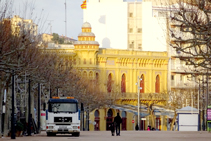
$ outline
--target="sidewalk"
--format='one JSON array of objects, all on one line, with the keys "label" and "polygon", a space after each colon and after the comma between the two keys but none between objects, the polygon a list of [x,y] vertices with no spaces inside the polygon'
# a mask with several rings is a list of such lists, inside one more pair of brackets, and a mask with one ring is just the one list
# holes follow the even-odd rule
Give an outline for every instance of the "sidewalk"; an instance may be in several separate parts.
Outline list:
[{"label": "sidewalk", "polygon": [[[192,132],[164,131],[121,131],[121,136],[111,136],[111,132],[109,131],[82,131],[80,137],[72,137],[71,134],[64,134],[66,135],[59,134],[55,136],[49,137],[46,135],[45,131],[42,131],[41,134],[35,134],[31,136],[17,137],[16,138],[17,141],[24,141],[22,140],[29,141],[68,141],[72,139],[80,141],[91,141],[95,140],[102,141],[148,141],[168,141],[166,140],[175,141],[211,141],[211,134],[206,131]],[[3,141],[13,140],[9,137],[5,137],[7,138],[1,138],[0,140]]]}]

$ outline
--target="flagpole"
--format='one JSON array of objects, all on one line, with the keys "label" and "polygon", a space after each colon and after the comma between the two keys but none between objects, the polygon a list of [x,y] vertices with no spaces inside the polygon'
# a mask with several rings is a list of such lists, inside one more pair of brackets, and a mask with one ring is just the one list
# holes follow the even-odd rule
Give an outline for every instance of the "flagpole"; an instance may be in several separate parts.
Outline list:
[{"label": "flagpole", "polygon": [[65,39],[67,36],[67,17],[66,4],[66,0],[65,1]]},{"label": "flagpole", "polygon": [[84,7],[85,5],[84,12],[85,18],[85,22],[87,22],[87,10],[86,12],[87,5],[86,0],[84,0]]},{"label": "flagpole", "polygon": [[86,10],[87,6],[86,0],[84,0],[83,3],[82,5],[81,3],[81,8],[83,9],[84,21],[82,22],[87,22],[87,14],[86,16],[87,12]]},{"label": "flagpole", "polygon": [[86,9],[83,9],[84,15],[84,22],[87,22]]}]

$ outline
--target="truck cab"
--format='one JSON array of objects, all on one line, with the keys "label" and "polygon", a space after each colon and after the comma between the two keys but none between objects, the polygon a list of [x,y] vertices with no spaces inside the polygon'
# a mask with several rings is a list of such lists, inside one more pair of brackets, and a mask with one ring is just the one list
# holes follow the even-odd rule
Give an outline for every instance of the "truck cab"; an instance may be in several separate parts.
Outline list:
[{"label": "truck cab", "polygon": [[80,112],[78,106],[78,101],[72,97],[68,97],[62,98],[58,97],[54,97],[48,100],[48,110],[46,114],[46,130],[47,136],[54,136],[57,134],[72,134],[72,136],[80,136]]}]

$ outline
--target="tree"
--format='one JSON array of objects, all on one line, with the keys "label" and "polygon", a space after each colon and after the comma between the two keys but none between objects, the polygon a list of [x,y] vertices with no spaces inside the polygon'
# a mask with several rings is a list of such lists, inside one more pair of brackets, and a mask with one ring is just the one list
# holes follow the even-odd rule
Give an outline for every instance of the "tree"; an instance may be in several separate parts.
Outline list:
[{"label": "tree", "polygon": [[61,89],[62,93],[66,96],[72,96],[76,98],[79,102],[84,104],[84,106],[89,107],[89,111],[91,111],[97,108],[100,108],[111,105],[115,103],[117,99],[117,97],[112,97],[114,96],[113,92],[112,94],[106,93],[101,90],[99,86],[100,86],[98,81],[94,79],[89,78],[80,76],[78,75],[76,70],[73,69],[71,73],[75,75],[68,76],[72,78],[70,79],[68,79],[65,83],[65,87],[64,87]]},{"label": "tree", "polygon": [[55,44],[56,43],[63,44],[64,42],[64,38],[60,38],[58,34],[57,33],[53,33],[53,35],[52,42],[53,40]]},{"label": "tree", "polygon": [[[0,102],[0,113],[2,113],[2,101],[5,90],[7,91],[6,111],[5,120],[5,128],[4,133],[7,134],[6,128],[8,124],[8,117],[10,114],[11,101],[10,100],[11,94],[9,90],[11,89],[11,77],[14,73],[17,79],[21,79],[26,73],[28,77],[29,75],[31,80],[32,79],[36,82],[47,82],[45,71],[39,71],[44,68],[50,64],[56,65],[52,62],[57,62],[58,57],[54,54],[46,54],[41,51],[39,47],[41,39],[39,35],[34,35],[33,30],[33,26],[26,29],[23,23],[19,23],[15,26],[11,21],[12,14],[13,9],[11,8],[12,4],[12,0],[10,1],[0,1],[2,11],[0,15],[0,36],[1,34],[0,43]],[[48,72],[56,67],[54,66],[47,70]],[[3,116],[0,116],[0,122],[2,121],[1,118]],[[1,133],[1,127],[0,129],[0,135]],[[34,12],[30,12],[30,14],[32,13]],[[27,11],[24,12],[27,13]],[[26,6],[27,8],[27,3]],[[39,25],[39,20],[38,23]]]},{"label": "tree", "polygon": [[[158,2],[162,5],[161,7],[165,10],[167,17],[167,23],[166,32],[170,35],[167,37],[170,47],[174,48],[176,52],[175,56],[171,56],[178,58],[186,63],[188,69],[184,70],[187,74],[191,75],[197,79],[201,79],[207,76],[207,81],[206,79],[207,87],[210,82],[209,78],[211,66],[210,65],[211,58],[210,54],[211,52],[210,37],[210,31],[211,1],[209,0],[180,0],[160,1]],[[207,88],[207,96],[209,92],[209,88]],[[181,89],[181,90],[183,94],[184,89]],[[177,101],[176,99],[175,104],[178,104]],[[203,101],[200,105],[204,105]],[[174,93],[170,93],[171,96]],[[200,100],[202,97],[200,94]]]},{"label": "tree", "polygon": [[186,66],[187,65],[193,66],[191,70],[193,75],[198,76],[201,80],[205,75],[206,77],[207,88],[206,91],[207,95],[205,107],[206,107],[210,104],[209,95],[209,88],[208,86],[210,82],[210,77],[209,79],[211,67],[210,62],[211,64],[211,44],[210,40],[211,38],[210,34],[211,28],[211,0],[200,0],[198,1],[190,0],[187,2],[181,1],[177,3],[177,11],[170,11],[170,21],[171,27],[170,31],[171,39],[170,45],[175,48],[178,54],[178,57],[186,62]]},{"label": "tree", "polygon": [[173,90],[167,94],[169,94],[169,101],[166,106],[166,108],[174,111],[174,116],[171,122],[170,129],[172,132],[174,125],[174,124],[176,120],[177,114],[177,110],[182,108],[186,106],[192,106],[196,108],[198,108],[198,103],[197,105],[195,104],[198,100],[198,89],[192,88],[188,88],[190,89],[177,89]]},{"label": "tree", "polygon": [[176,11],[171,10],[170,15],[170,19],[171,27],[170,31],[171,39],[171,46],[176,49],[177,52],[180,52],[184,54],[181,58],[181,59],[185,60],[187,65],[192,65],[196,69],[200,70],[201,72],[205,72],[204,69],[209,70],[211,69],[211,55],[210,57],[211,49],[210,34],[211,26],[210,22],[211,10],[211,1],[207,0],[201,0],[196,2],[195,0],[191,0],[186,3],[183,1],[178,2],[177,5],[178,6]]},{"label": "tree", "polygon": [[150,114],[151,121],[149,121],[149,126],[150,124],[152,128],[155,128],[155,119],[154,110],[153,106],[156,106],[165,107],[167,103],[168,98],[168,94],[164,92],[162,93],[157,94],[155,93],[141,93],[140,96],[140,103],[147,106],[148,112],[149,116]]}]

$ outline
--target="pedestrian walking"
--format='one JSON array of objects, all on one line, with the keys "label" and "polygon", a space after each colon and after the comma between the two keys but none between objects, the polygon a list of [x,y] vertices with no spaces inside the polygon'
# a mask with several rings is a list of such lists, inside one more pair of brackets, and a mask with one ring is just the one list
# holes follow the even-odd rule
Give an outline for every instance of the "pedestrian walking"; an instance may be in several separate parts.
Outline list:
[{"label": "pedestrian walking", "polygon": [[135,127],[136,131],[140,130],[139,129],[138,125],[137,123]]},{"label": "pedestrian walking", "polygon": [[116,126],[116,136],[120,136],[120,124],[122,123],[122,119],[119,115],[119,113],[116,114],[118,115],[114,118],[114,122]]},{"label": "pedestrian walking", "polygon": [[114,136],[115,132],[115,126],[113,121],[110,125],[111,135]]}]

